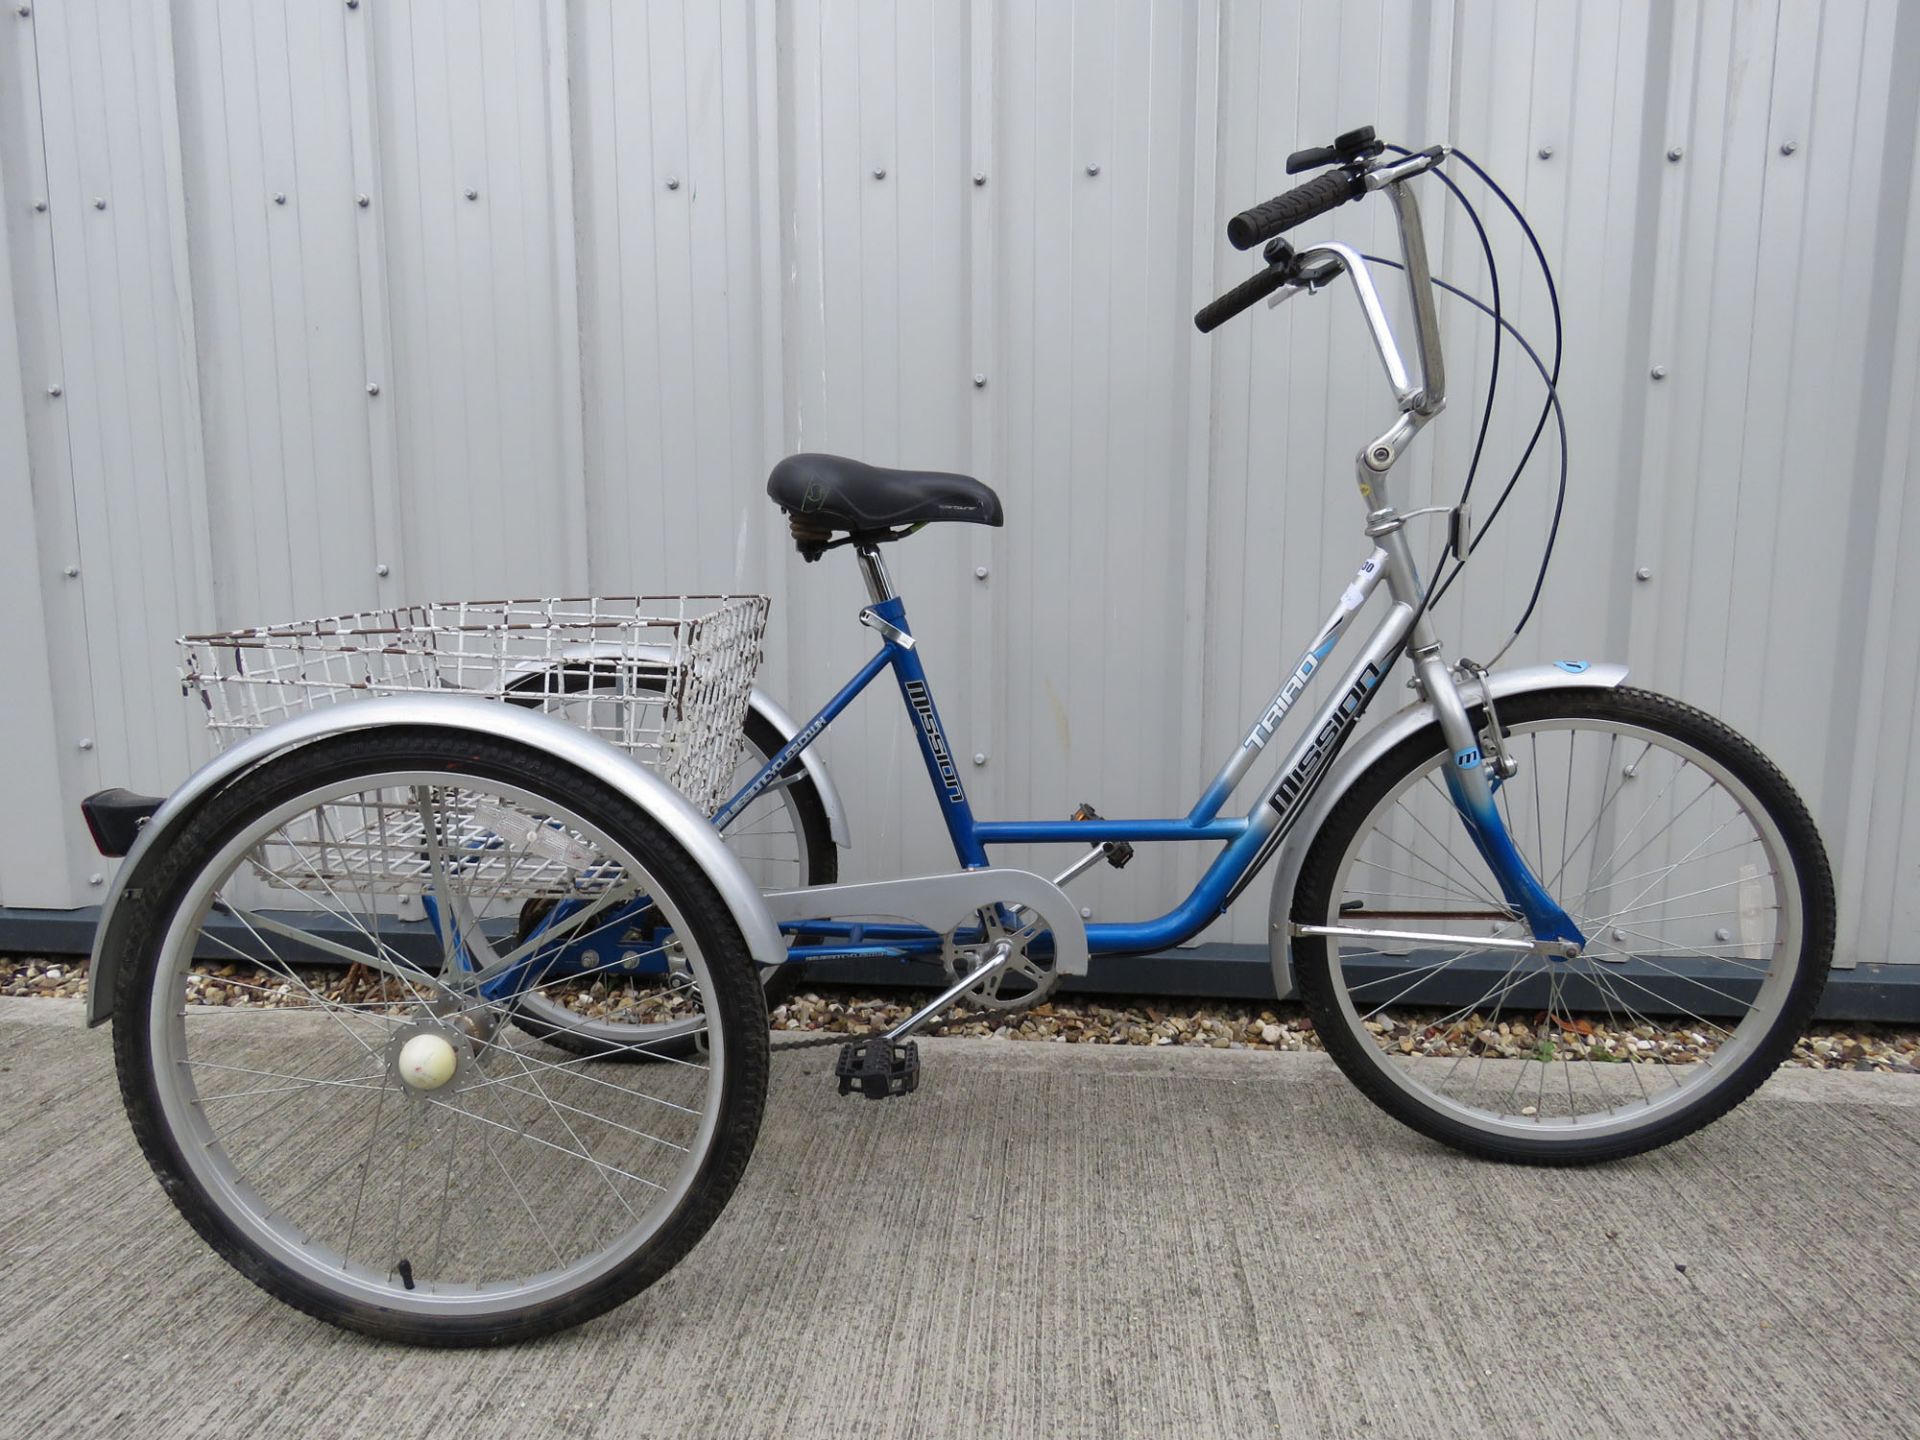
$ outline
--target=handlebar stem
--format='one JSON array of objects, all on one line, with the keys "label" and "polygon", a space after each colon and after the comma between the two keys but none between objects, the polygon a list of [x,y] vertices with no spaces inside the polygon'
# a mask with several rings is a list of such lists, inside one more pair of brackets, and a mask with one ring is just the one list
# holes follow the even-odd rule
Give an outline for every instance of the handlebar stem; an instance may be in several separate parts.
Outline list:
[{"label": "handlebar stem", "polygon": [[1395,211],[1413,315],[1422,386],[1411,407],[1424,416],[1436,415],[1445,405],[1444,361],[1427,249],[1417,198],[1404,180],[1395,180],[1384,186]]},{"label": "handlebar stem", "polygon": [[1415,388],[1393,332],[1368,264],[1358,252],[1343,243],[1327,242],[1300,253],[1296,263],[1305,264],[1320,256],[1336,258],[1352,284],[1396,400],[1403,411],[1420,410],[1426,392],[1424,386]]}]

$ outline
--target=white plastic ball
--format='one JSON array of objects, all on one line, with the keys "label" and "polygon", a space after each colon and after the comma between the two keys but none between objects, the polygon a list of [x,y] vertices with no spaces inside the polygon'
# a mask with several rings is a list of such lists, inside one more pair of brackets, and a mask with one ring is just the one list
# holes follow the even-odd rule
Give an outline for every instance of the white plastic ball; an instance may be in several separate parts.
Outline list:
[{"label": "white plastic ball", "polygon": [[438,1089],[452,1077],[456,1063],[456,1053],[452,1045],[440,1035],[423,1033],[412,1037],[402,1046],[399,1057],[399,1072],[406,1084],[420,1090]]}]

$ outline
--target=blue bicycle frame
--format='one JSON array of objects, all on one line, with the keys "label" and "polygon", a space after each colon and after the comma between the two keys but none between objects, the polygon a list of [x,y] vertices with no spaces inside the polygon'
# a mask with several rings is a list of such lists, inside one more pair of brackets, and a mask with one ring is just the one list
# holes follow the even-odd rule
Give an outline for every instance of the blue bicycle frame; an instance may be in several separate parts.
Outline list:
[{"label": "blue bicycle frame", "polygon": [[[1391,427],[1361,450],[1355,472],[1375,547],[1269,705],[1187,815],[1162,819],[981,821],[973,813],[900,597],[894,590],[877,546],[882,537],[852,537],[871,602],[859,618],[882,636],[881,648],[712,818],[722,832],[767,788],[788,775],[804,751],[885,670],[892,669],[957,858],[968,870],[989,866],[988,846],[995,843],[1218,842],[1223,846],[1186,899],[1165,914],[1136,922],[1087,924],[1088,953],[1092,956],[1152,953],[1188,942],[1223,913],[1287,837],[1394,664],[1407,656],[1452,755],[1446,783],[1462,825],[1495,878],[1513,917],[1525,920],[1538,944],[1578,947],[1585,939],[1519,855],[1493,800],[1501,779],[1483,759],[1479,735],[1440,652],[1402,516],[1388,498],[1388,474],[1410,442],[1444,406],[1443,367],[1417,204],[1402,182],[1431,162],[1415,155],[1384,185],[1397,210],[1415,324],[1420,383],[1413,384],[1363,256],[1340,244],[1319,245],[1298,258],[1332,263],[1351,280],[1401,412]],[[1384,582],[1392,606],[1246,814],[1224,817],[1220,812],[1329,657],[1354,616]],[[919,925],[858,923],[824,917],[782,923],[796,939],[788,958],[938,953],[944,938]],[[573,938],[541,967],[589,960]],[[1304,282],[1277,290],[1271,304],[1315,286]],[[551,926],[575,908],[563,904],[547,918]]]},{"label": "blue bicycle frame", "polygon": [[[883,637],[880,649],[713,817],[722,832],[885,670],[892,669],[957,858],[967,868],[987,867],[992,843],[1224,842],[1223,848],[1186,898],[1174,910],[1148,920],[1087,925],[1088,952],[1095,956],[1149,953],[1188,942],[1227,909],[1282,841],[1417,625],[1414,575],[1340,687],[1301,740],[1275,780],[1245,816],[1221,816],[1225,803],[1383,577],[1391,582],[1412,560],[1385,544],[1370,555],[1304,655],[1236,752],[1186,816],[1177,818],[991,821],[975,818],[900,598],[894,590],[875,546],[857,550],[872,601],[860,618]],[[1478,747],[1460,753],[1449,777],[1465,826],[1517,912],[1530,920],[1539,938],[1578,939],[1578,931],[1528,871],[1491,800],[1498,779],[1472,773],[1480,763]],[[921,927],[808,920],[783,927],[806,938],[841,942],[794,945],[789,958],[799,960],[831,955],[928,953],[942,939]]]}]

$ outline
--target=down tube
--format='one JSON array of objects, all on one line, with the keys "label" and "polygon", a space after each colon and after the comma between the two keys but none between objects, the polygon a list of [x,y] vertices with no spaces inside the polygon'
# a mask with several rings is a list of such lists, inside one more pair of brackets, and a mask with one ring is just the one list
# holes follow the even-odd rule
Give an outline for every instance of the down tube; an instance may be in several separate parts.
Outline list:
[{"label": "down tube", "polygon": [[1414,606],[1401,600],[1393,605],[1341,682],[1340,689],[1316,715],[1310,727],[1291,750],[1281,770],[1249,815],[1249,831],[1265,834],[1244,872],[1235,877],[1222,905],[1223,909],[1241,894],[1292,829],[1400,655],[1414,618]]},{"label": "down tube", "polygon": [[1174,910],[1154,919],[1135,923],[1095,923],[1085,927],[1092,954],[1145,954],[1187,942],[1221,916],[1252,880],[1288,833],[1398,657],[1412,619],[1412,606],[1398,602],[1370,637],[1353,666],[1343,675],[1338,692],[1318,711],[1309,728],[1290,751],[1280,773],[1248,816],[1247,829],[1216,857],[1192,893]]}]

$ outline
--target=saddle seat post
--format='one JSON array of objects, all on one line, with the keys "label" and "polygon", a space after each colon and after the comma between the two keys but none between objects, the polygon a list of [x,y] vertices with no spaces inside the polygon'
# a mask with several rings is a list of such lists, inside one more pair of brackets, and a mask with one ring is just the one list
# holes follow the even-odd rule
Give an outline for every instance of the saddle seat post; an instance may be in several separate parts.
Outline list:
[{"label": "saddle seat post", "polygon": [[883,558],[876,543],[858,542],[855,546],[856,556],[871,602],[876,605],[898,598]]}]

